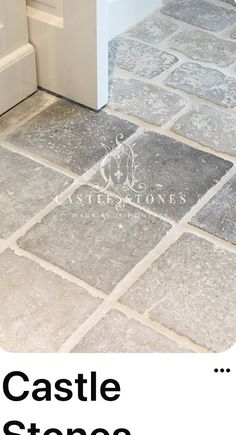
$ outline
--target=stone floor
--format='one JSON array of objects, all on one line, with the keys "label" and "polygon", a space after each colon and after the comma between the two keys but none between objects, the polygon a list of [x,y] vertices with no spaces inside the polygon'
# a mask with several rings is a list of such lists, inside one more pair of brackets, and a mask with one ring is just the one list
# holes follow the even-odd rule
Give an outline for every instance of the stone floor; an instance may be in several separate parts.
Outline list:
[{"label": "stone floor", "polygon": [[0,272],[0,347],[14,352],[195,352],[224,351],[234,344],[236,336],[236,52],[236,9],[234,0],[211,1],[195,0],[176,0],[169,3],[110,44],[110,100],[108,106],[98,113],[40,91],[0,118]]}]

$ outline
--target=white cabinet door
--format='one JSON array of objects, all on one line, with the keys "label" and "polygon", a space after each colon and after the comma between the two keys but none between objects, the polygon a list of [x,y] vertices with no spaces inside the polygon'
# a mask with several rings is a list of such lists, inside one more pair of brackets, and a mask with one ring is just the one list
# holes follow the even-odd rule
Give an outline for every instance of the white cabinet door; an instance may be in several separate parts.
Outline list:
[{"label": "white cabinet door", "polygon": [[99,109],[107,103],[108,97],[108,24],[107,20],[108,4],[107,0],[27,0],[27,6],[30,40],[36,50],[37,72],[39,86],[55,93],[66,97],[94,109]]},{"label": "white cabinet door", "polygon": [[28,41],[28,33],[26,9],[26,0],[0,0],[0,115],[22,100],[34,92],[37,88],[35,60],[35,53],[33,47]]}]

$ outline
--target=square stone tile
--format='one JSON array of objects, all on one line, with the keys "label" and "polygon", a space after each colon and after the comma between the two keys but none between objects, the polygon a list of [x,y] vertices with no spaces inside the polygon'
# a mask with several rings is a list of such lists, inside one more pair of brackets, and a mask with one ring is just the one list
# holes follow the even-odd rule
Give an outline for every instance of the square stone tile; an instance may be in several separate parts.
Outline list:
[{"label": "square stone tile", "polygon": [[199,30],[193,30],[191,31],[184,31],[175,36],[170,40],[169,44],[170,48],[178,51],[184,54],[189,58],[197,60],[219,66],[224,67],[228,66],[235,62],[236,58],[236,43],[232,41],[227,41]]},{"label": "square stone tile", "polygon": [[170,226],[159,219],[129,205],[119,209],[120,201],[110,197],[86,186],[81,186],[65,204],[60,206],[43,219],[41,223],[33,227],[20,242],[20,246],[69,272],[96,287],[109,293],[120,280],[164,237]]},{"label": "square stone tile", "polygon": [[0,147],[0,237],[5,239],[22,226],[37,213],[45,207],[55,197],[69,186],[73,182],[70,179],[29,159]]},{"label": "square stone tile", "polygon": [[129,39],[117,38],[110,43],[110,61],[113,65],[144,78],[151,79],[168,69],[179,59],[171,54],[145,44],[141,42],[137,42]]},{"label": "square stone tile", "polygon": [[160,334],[154,330],[134,320],[127,317],[122,313],[113,309],[109,314],[102,319],[81,341],[74,349],[73,353],[94,353],[98,352],[103,353],[133,353],[172,352],[187,352],[184,348],[168,338]]},{"label": "square stone tile", "polygon": [[46,159],[73,171],[79,174],[83,173],[103,157],[105,153],[105,149],[102,145],[103,141],[108,144],[115,143],[115,139],[118,134],[123,134],[124,140],[136,131],[137,126],[129,122],[110,115],[102,111],[96,112],[65,100],[59,100],[24,125],[8,136],[7,140]]},{"label": "square stone tile", "polygon": [[134,140],[130,146],[124,146],[116,153],[116,157],[107,158],[93,177],[92,182],[103,188],[107,188],[130,200],[164,216],[169,217],[177,221],[184,216],[201,197],[232,167],[232,163],[209,154],[195,149],[166,136],[151,132],[147,132]]},{"label": "square stone tile", "polygon": [[150,318],[159,322],[182,335],[187,336],[194,341],[215,351],[224,351],[234,344],[236,339],[236,255],[219,248],[205,240],[189,234],[185,234],[160,257],[152,266],[133,286],[121,300],[125,304],[142,313],[147,312]]},{"label": "square stone tile", "polygon": [[224,8],[202,0],[182,0],[174,1],[174,0],[168,2],[161,11],[165,14],[169,15],[175,18],[201,28],[217,32],[223,30],[227,27],[232,25],[236,20],[236,15],[235,11]]},{"label": "square stone tile", "polygon": [[38,91],[20,103],[4,114],[0,118],[0,133],[1,137],[11,129],[16,128],[17,124],[24,121],[28,116],[32,115],[37,111],[44,108],[48,104],[55,102],[57,99],[56,97],[42,91]]},{"label": "square stone tile", "polygon": [[232,108],[236,106],[236,79],[232,77],[229,77],[222,73],[214,69],[202,66],[195,63],[186,62],[171,73],[167,78],[165,83],[173,88],[180,89],[196,96],[220,105],[226,107]]},{"label": "square stone tile", "polygon": [[149,16],[139,23],[126,32],[125,35],[126,36],[138,39],[150,44],[157,45],[178,30],[179,26],[175,23],[167,18],[159,16],[156,12]]},{"label": "square stone tile", "polygon": [[171,129],[181,135],[207,146],[215,150],[232,155],[236,155],[236,116],[230,113],[227,113],[215,108],[203,105],[199,105],[192,108],[187,114],[182,116],[174,125]]},{"label": "square stone tile", "polygon": [[0,255],[0,270],[1,274],[0,289],[0,347],[12,352],[55,352],[69,337],[87,318],[97,307],[100,301],[90,295],[84,290],[72,283],[54,274],[53,272],[45,270],[31,260],[16,255],[9,250]]},{"label": "square stone tile", "polygon": [[156,86],[142,82],[142,81],[132,79],[128,80],[118,79],[114,79],[111,91],[109,106],[118,111],[135,116],[149,123],[154,124],[161,125],[167,122],[185,106],[185,100],[180,96]]},{"label": "square stone tile", "polygon": [[235,177],[229,181],[212,199],[191,221],[192,224],[229,242],[236,244],[236,177]]}]

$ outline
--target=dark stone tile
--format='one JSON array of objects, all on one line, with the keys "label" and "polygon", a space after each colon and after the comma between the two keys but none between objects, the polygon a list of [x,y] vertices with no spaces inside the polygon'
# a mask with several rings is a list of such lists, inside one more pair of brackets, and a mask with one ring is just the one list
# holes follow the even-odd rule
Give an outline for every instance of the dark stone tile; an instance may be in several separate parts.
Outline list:
[{"label": "dark stone tile", "polygon": [[106,189],[113,190],[121,196],[125,196],[130,200],[164,216],[172,218],[177,221],[184,216],[199,199],[232,167],[232,163],[209,154],[195,149],[166,136],[151,132],[148,132],[136,138],[130,146],[123,146],[111,157],[105,159],[97,172],[92,178],[92,182]]},{"label": "dark stone tile", "polygon": [[117,38],[110,43],[110,60],[111,64],[143,78],[152,79],[172,66],[179,60],[176,56],[145,44],[131,40],[122,38]]},{"label": "dark stone tile", "polygon": [[165,83],[173,88],[180,89],[196,96],[222,106],[232,108],[236,106],[236,79],[232,77],[229,77],[217,70],[199,65],[195,63],[188,62],[183,64],[171,73],[166,79]]},{"label": "dark stone tile", "polygon": [[79,174],[83,173],[103,157],[105,153],[105,149],[102,145],[103,141],[108,144],[115,143],[115,139],[118,134],[123,134],[124,140],[136,131],[137,126],[129,122],[110,115],[102,111],[96,112],[64,100],[60,100],[46,109],[12,134],[8,136],[7,140],[44,158],[63,167],[71,170]]},{"label": "dark stone tile", "polygon": [[0,237],[7,238],[14,232],[22,226],[31,218],[48,204],[57,195],[67,188],[72,181],[68,178],[29,159],[7,150],[0,147]]},{"label": "dark stone tile", "polygon": [[229,242],[236,244],[236,177],[235,177],[229,181],[212,199],[191,221],[192,224]]},{"label": "dark stone tile", "polygon": [[39,224],[33,227],[20,242],[20,246],[58,266],[94,286],[109,293],[114,287],[165,235],[170,226],[159,219],[129,205],[119,208],[121,202],[86,186],[82,186],[65,204],[58,207],[53,211]]}]

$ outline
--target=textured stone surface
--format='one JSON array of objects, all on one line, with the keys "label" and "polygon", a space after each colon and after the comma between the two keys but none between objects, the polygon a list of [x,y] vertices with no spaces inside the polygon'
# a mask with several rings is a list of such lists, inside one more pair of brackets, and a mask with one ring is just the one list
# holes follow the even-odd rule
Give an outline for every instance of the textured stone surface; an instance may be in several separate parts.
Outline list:
[{"label": "textured stone surface", "polygon": [[43,269],[31,260],[16,255],[9,250],[0,255],[0,271],[1,275],[0,288],[0,346],[6,350],[16,352],[56,352],[60,346],[86,319],[95,310],[99,303],[99,300],[94,298],[79,287],[63,279],[51,272]]},{"label": "textured stone surface", "polygon": [[158,219],[128,205],[119,212],[116,207],[118,201],[108,197],[104,194],[99,195],[96,190],[83,186],[69,199],[65,205],[59,207],[52,212],[39,224],[32,228],[20,242],[21,246],[27,250],[36,254],[57,265],[87,282],[107,292],[111,290],[135,264],[145,256],[163,237],[170,226]]},{"label": "textured stone surface", "polygon": [[236,337],[236,255],[218,248],[211,243],[192,235],[184,235],[161,256],[143,276],[139,279],[122,299],[122,302],[141,312],[148,312],[151,318],[158,321],[181,334],[189,337],[196,342],[213,350],[220,351],[225,350],[235,343]]},{"label": "textured stone surface", "polygon": [[236,31],[232,32],[230,36],[232,39],[236,39]]},{"label": "textured stone surface", "polygon": [[191,222],[194,225],[234,244],[236,244],[236,177],[235,177],[229,181],[213,198],[192,220]]},{"label": "textured stone surface", "polygon": [[127,318],[124,314],[114,310],[109,313],[105,318],[103,318],[93,330],[89,332],[73,350],[74,353],[89,353],[96,352],[107,353],[112,352],[116,353],[120,352],[124,353],[129,352],[186,352],[186,350],[168,338],[159,334],[158,332],[132,319]]},{"label": "textured stone surface", "polygon": [[157,45],[168,37],[176,31],[178,30],[179,26],[175,23],[168,19],[164,17],[160,17],[156,12],[142,21],[125,33],[125,37],[126,36],[138,39],[150,44]]},{"label": "textured stone surface", "polygon": [[171,67],[174,63],[178,61],[177,57],[167,52],[158,50],[158,49],[145,44],[128,39],[121,38],[117,38],[110,43],[110,62],[118,67],[141,77],[151,79]]},{"label": "textured stone surface", "polygon": [[104,142],[108,144],[115,141],[116,135],[122,133],[125,139],[135,132],[137,127],[125,120],[121,120],[102,111],[96,112],[64,100],[60,100],[42,112],[13,133],[8,136],[7,140],[24,148],[29,150],[38,155],[80,174],[84,172],[104,156],[105,150],[101,143]]},{"label": "textured stone surface", "polygon": [[15,128],[18,123],[23,122],[29,116],[31,116],[37,111],[44,108],[48,104],[55,102],[57,98],[45,92],[39,91],[34,94],[10,110],[0,117],[0,134],[2,138],[5,133],[7,133],[11,128]]},{"label": "textured stone surface", "polygon": [[184,31],[179,34],[171,39],[169,44],[171,48],[183,53],[188,57],[197,60],[217,65],[223,67],[227,66],[233,63],[236,59],[236,43],[217,38],[217,37],[206,33],[199,30],[193,30],[191,31]]},{"label": "textured stone surface", "polygon": [[22,226],[31,218],[42,209],[58,194],[62,192],[73,181],[68,178],[31,160],[10,151],[4,149],[0,147],[0,237],[7,238],[14,232]]},{"label": "textured stone surface", "polygon": [[227,3],[233,6],[236,6],[236,1],[234,0],[221,0],[222,2]]},{"label": "textured stone surface", "polygon": [[191,62],[183,64],[178,68],[172,72],[165,82],[171,87],[182,90],[217,104],[227,107],[232,108],[236,106],[236,79],[232,77],[228,77],[224,74],[214,69],[202,66],[195,63],[189,63]]},{"label": "textured stone surface", "polygon": [[169,92],[151,84],[143,83],[142,81],[130,79],[131,80],[114,79],[111,91],[110,101],[109,105],[115,110],[130,114],[142,119],[149,123],[161,125],[167,122],[180,110],[185,106],[185,100],[181,97],[171,92]]},{"label": "textured stone surface", "polygon": [[[198,200],[202,196],[223,176],[232,165],[231,163],[209,154],[202,152],[170,138],[156,133],[148,132],[135,139],[130,148],[124,147],[116,158],[110,158],[105,161],[103,166],[92,178],[93,183],[99,185],[103,188],[107,187],[122,196],[128,196],[134,203],[139,204],[156,212],[164,216],[178,220],[185,215]],[[132,176],[132,169],[136,165],[136,173]],[[118,174],[128,174],[120,180]],[[132,165],[130,163],[132,156],[131,150],[134,153]],[[127,172],[127,162],[129,162],[129,168]]]},{"label": "textured stone surface", "polygon": [[236,116],[208,106],[200,105],[195,107],[179,119],[172,128],[172,130],[188,138],[221,152],[225,152],[229,154],[236,155]]},{"label": "textured stone surface", "polygon": [[234,10],[230,10],[213,4],[202,0],[177,0],[179,1],[172,0],[167,3],[162,10],[162,12],[175,18],[188,23],[208,30],[215,31],[222,31],[227,27],[233,25],[236,20],[236,14]]}]

